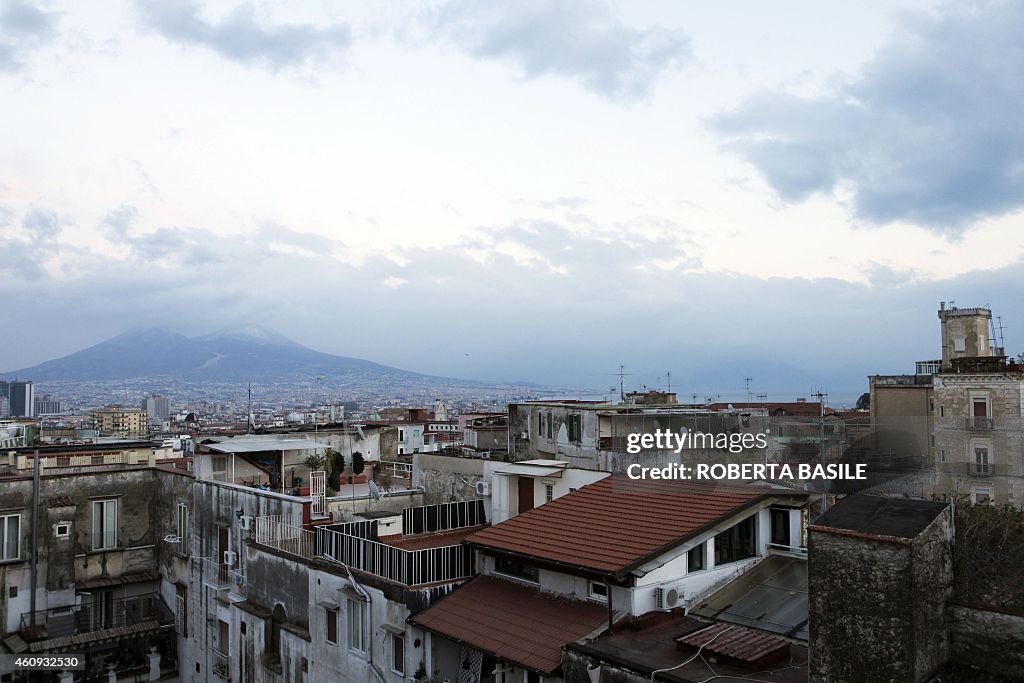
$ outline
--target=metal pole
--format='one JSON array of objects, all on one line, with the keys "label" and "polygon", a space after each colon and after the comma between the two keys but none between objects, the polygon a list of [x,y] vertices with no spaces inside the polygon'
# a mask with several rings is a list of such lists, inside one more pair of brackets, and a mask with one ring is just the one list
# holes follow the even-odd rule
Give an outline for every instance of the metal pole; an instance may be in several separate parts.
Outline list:
[{"label": "metal pole", "polygon": [[32,626],[35,626],[37,579],[37,566],[38,528],[38,514],[40,498],[40,471],[39,450],[35,449],[34,455],[33,490],[32,499],[33,503],[32,518],[31,580],[30,611],[32,615]]}]

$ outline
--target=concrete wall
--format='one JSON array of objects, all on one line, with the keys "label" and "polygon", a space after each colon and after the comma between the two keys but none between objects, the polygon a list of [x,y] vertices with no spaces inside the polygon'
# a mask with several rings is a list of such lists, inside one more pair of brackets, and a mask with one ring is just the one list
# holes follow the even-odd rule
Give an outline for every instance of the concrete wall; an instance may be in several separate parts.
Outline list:
[{"label": "concrete wall", "polygon": [[1024,679],[1024,616],[992,611],[955,604],[950,604],[948,610],[948,622],[950,630],[950,654],[957,662],[1005,677]]},{"label": "concrete wall", "polygon": [[476,482],[485,479],[485,460],[434,454],[416,454],[413,458],[413,487],[423,487],[424,491],[423,505],[444,504],[453,500],[468,500],[478,498],[474,487]]},{"label": "concrete wall", "polygon": [[810,649],[809,680],[813,682],[867,680],[912,682],[926,680],[948,659],[949,649],[944,613],[946,601],[952,593],[952,567],[949,551],[951,535],[951,513],[948,507],[912,542],[901,542],[860,534],[846,534],[812,528],[809,533],[809,589]]}]

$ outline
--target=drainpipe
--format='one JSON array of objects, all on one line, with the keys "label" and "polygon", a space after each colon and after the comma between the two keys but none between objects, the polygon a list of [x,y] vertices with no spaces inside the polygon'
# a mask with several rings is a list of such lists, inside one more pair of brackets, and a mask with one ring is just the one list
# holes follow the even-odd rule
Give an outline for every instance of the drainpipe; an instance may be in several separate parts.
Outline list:
[{"label": "drainpipe", "polygon": [[611,634],[613,626],[613,615],[612,594],[611,587],[607,579],[604,582],[606,590],[608,610],[608,634]]},{"label": "drainpipe", "polygon": [[365,598],[368,607],[367,611],[368,615],[368,629],[369,633],[368,642],[367,660],[369,669],[377,676],[381,683],[385,683],[384,677],[374,664],[373,659],[373,637],[374,633],[373,624],[373,613],[371,596],[356,580],[347,564],[341,563],[348,575],[351,584],[358,593]]},{"label": "drainpipe", "polygon": [[33,490],[32,499],[33,503],[32,516],[31,582],[30,609],[32,616],[32,626],[35,626],[37,579],[37,565],[38,529],[39,523],[38,516],[40,496],[40,471],[39,450],[35,449],[34,455]]}]

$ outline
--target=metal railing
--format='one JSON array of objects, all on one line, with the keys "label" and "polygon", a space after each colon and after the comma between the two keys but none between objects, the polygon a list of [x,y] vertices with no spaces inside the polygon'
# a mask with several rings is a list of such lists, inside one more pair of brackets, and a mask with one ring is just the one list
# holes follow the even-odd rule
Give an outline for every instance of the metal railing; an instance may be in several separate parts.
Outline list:
[{"label": "metal railing", "polygon": [[1004,474],[1002,466],[997,468],[996,464],[987,462],[971,462],[967,464],[968,474],[972,476],[992,476],[998,474]]},{"label": "metal railing", "polygon": [[138,624],[148,621],[155,621],[162,626],[173,622],[173,616],[157,592],[114,599],[103,599],[98,592],[91,600],[81,604],[23,613],[21,617],[19,631],[32,640],[69,636]]},{"label": "metal railing", "polygon": [[230,680],[230,661],[228,655],[213,647],[212,652],[212,667],[214,675],[225,680]]},{"label": "metal railing", "polygon": [[481,525],[487,523],[486,512],[483,500],[462,501],[444,504],[406,508],[403,512],[403,534],[414,534],[450,530]]},{"label": "metal railing", "polygon": [[318,527],[312,531],[282,523],[274,518],[257,518],[256,543],[307,559],[327,559],[408,586],[454,581],[472,576],[472,552],[467,546],[455,545],[415,550],[407,550],[355,535],[348,534],[336,528]]},{"label": "metal railing", "polygon": [[229,572],[230,588],[229,595],[240,599],[245,599],[247,596],[247,588],[245,575],[238,571],[233,570]]},{"label": "metal railing", "polygon": [[389,472],[393,477],[412,480],[413,467],[411,463],[407,463],[395,461],[381,461],[380,464],[384,471]]},{"label": "metal railing", "polygon": [[995,427],[992,418],[982,417],[966,417],[965,422],[966,428],[970,430],[991,430]]},{"label": "metal railing", "polygon": [[217,561],[217,558],[200,558],[202,570],[203,583],[216,589],[230,588],[232,584],[230,575],[231,571],[231,566]]}]

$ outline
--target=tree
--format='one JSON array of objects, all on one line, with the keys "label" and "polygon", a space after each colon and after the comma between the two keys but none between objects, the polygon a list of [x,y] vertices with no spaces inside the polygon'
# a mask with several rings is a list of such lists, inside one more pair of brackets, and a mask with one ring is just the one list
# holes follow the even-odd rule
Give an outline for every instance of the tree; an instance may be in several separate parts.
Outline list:
[{"label": "tree", "polygon": [[340,489],[340,478],[346,466],[344,455],[340,452],[332,448],[326,448],[325,453],[329,464],[328,485],[336,491]]},{"label": "tree", "polygon": [[352,453],[352,474],[356,476],[361,475],[365,468],[363,455],[358,451]]},{"label": "tree", "polygon": [[325,469],[328,459],[325,452],[315,451],[304,458],[303,463],[309,470],[311,472]]}]

